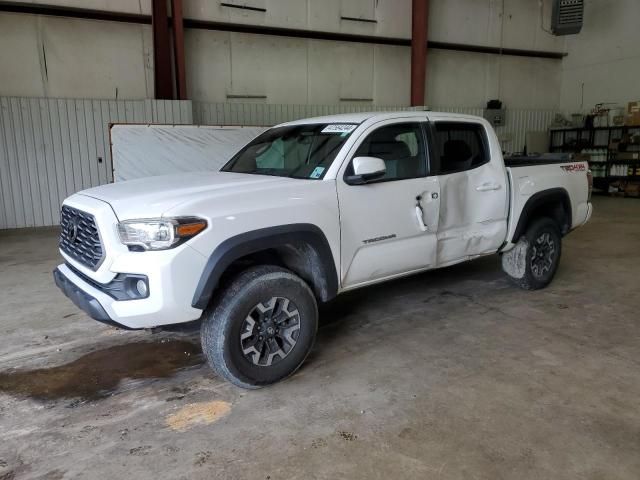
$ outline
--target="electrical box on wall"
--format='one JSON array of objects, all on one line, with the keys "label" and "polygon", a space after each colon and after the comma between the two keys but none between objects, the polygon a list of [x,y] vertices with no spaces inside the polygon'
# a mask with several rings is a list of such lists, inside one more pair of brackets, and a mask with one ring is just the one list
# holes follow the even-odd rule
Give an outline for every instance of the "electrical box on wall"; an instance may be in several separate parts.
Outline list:
[{"label": "electrical box on wall", "polygon": [[492,109],[488,108],[483,110],[483,117],[488,121],[495,127],[502,126],[505,124],[505,108],[496,109]]},{"label": "electrical box on wall", "polygon": [[553,34],[558,36],[576,34],[580,32],[583,24],[584,4],[584,0],[553,0],[552,16],[551,23],[551,30]]}]

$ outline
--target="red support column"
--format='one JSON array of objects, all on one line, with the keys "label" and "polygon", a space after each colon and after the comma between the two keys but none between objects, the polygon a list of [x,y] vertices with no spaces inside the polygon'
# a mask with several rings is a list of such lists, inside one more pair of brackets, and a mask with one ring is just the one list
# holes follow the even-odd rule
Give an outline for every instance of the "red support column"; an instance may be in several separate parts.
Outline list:
[{"label": "red support column", "polygon": [[182,0],[172,0],[172,17],[173,33],[174,67],[175,74],[177,99],[182,100],[187,100],[185,63],[184,32],[182,5]]},{"label": "red support column", "polygon": [[173,87],[171,67],[171,58],[169,28],[167,9],[167,0],[152,0],[152,22],[153,36],[154,58],[154,73],[155,99],[173,99]]},{"label": "red support column", "polygon": [[425,105],[425,88],[427,55],[428,4],[429,0],[412,0],[412,31],[411,54],[411,106],[420,106]]}]

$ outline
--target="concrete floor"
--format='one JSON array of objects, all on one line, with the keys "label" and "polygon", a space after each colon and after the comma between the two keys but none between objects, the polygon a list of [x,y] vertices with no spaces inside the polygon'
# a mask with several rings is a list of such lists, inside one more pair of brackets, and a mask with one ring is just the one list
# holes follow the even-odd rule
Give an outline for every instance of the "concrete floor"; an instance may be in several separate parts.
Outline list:
[{"label": "concrete floor", "polygon": [[55,231],[3,233],[0,243],[0,479],[111,479],[115,478],[228,479],[396,478],[445,479],[640,479],[640,291],[640,201],[596,197],[593,221],[565,239],[562,263],[554,282],[545,291],[525,292],[510,285],[493,257],[348,294],[322,313],[322,324],[315,350],[299,373],[284,383],[258,391],[243,391],[217,379],[204,364],[194,336],[119,331],[93,322],[75,308],[52,284],[51,272],[58,261]]}]

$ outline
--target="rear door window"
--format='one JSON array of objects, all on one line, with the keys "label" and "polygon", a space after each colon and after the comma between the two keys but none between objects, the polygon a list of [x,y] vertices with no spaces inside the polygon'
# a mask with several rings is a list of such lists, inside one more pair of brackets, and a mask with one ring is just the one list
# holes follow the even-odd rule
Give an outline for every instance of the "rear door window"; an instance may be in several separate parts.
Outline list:
[{"label": "rear door window", "polygon": [[484,127],[480,123],[460,122],[433,122],[432,127],[434,139],[433,144],[434,154],[435,172],[440,175],[471,170],[489,162],[488,144]]}]

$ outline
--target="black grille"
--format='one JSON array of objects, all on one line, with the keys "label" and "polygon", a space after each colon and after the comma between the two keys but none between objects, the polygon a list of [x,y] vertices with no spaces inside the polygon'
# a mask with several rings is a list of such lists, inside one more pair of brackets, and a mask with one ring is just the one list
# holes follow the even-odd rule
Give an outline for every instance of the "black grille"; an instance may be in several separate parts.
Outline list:
[{"label": "black grille", "polygon": [[583,2],[580,0],[572,0],[568,1],[566,0],[560,2],[559,19],[559,23],[561,24],[582,23],[583,19]]},{"label": "black grille", "polygon": [[62,205],[61,217],[60,221],[61,231],[59,243],[60,249],[72,258],[77,261],[93,270],[97,269],[102,261],[104,254],[97,227],[93,215],[78,210],[65,205]]},{"label": "black grille", "polygon": [[584,6],[584,0],[553,0],[553,6],[551,24],[551,31],[556,35],[563,35],[576,34],[580,32],[583,24]]}]

